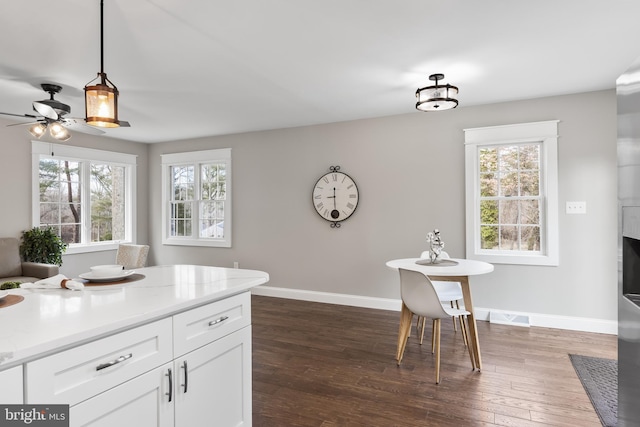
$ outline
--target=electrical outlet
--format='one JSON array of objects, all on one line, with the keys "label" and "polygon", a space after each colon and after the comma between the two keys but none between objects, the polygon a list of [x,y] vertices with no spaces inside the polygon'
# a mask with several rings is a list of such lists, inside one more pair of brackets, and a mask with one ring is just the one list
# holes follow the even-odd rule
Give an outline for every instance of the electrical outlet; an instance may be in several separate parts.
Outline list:
[{"label": "electrical outlet", "polygon": [[569,214],[586,214],[586,202],[584,201],[569,201],[567,202],[566,203],[566,213]]},{"label": "electrical outlet", "polygon": [[235,261],[233,264],[234,268],[237,269],[239,268],[239,262]]}]

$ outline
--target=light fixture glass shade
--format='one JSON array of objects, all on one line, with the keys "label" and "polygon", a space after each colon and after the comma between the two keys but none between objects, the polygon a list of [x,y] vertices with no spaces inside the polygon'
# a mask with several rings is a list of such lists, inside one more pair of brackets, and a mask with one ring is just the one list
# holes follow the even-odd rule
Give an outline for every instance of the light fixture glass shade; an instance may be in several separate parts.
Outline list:
[{"label": "light fixture glass shade", "polygon": [[421,88],[416,91],[416,109],[423,111],[438,111],[456,108],[458,104],[458,88],[449,84],[443,85],[438,85],[438,80],[445,77],[441,74],[435,74],[429,77],[431,80],[435,80],[436,84],[432,86]]},{"label": "light fixture glass shade", "polygon": [[45,124],[41,123],[36,123],[29,127],[29,131],[31,135],[37,138],[40,138],[46,131],[47,127]]},{"label": "light fixture glass shade", "polygon": [[86,120],[87,124],[94,126],[111,128],[115,127],[119,127],[117,105],[118,92],[117,88],[100,83],[92,86],[85,86],[85,96]]},{"label": "light fixture glass shade", "polygon": [[61,141],[65,141],[71,138],[70,132],[63,126],[60,124],[55,122],[49,125],[49,131],[51,136],[56,139]]}]

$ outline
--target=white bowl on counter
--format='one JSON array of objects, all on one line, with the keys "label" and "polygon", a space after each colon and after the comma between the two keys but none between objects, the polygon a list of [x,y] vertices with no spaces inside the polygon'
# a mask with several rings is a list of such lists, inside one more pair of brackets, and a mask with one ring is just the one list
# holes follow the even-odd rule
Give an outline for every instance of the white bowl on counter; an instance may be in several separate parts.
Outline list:
[{"label": "white bowl on counter", "polygon": [[102,277],[112,277],[117,275],[123,273],[124,267],[123,265],[118,265],[112,264],[114,265],[101,265],[90,267],[92,276],[97,278]]}]

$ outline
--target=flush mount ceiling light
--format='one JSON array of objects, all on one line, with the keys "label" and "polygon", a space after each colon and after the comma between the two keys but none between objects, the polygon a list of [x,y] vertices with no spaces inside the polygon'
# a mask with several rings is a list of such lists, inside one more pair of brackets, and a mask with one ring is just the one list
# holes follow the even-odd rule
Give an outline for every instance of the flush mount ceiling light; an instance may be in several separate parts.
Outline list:
[{"label": "flush mount ceiling light", "polygon": [[416,109],[423,111],[436,111],[452,109],[457,107],[458,103],[457,97],[458,95],[458,88],[449,84],[443,85],[438,83],[438,81],[444,79],[444,74],[433,74],[429,76],[429,80],[435,81],[435,85],[419,88],[416,92]]},{"label": "flush mount ceiling light", "polygon": [[[110,128],[122,126],[129,126],[128,122],[118,121],[118,98],[119,92],[116,86],[108,79],[104,69],[103,12],[103,0],[100,0],[100,49],[101,67],[96,79],[93,80],[85,86],[85,119],[86,123],[93,126]],[[99,83],[93,85],[89,85],[99,78]]]}]

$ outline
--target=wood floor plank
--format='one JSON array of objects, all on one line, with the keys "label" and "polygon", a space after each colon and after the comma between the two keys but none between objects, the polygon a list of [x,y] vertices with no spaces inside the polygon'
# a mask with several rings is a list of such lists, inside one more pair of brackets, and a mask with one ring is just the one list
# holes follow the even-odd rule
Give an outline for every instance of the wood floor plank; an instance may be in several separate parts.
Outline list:
[{"label": "wood floor plank", "polygon": [[341,426],[444,426],[597,426],[600,422],[568,358],[569,353],[616,359],[617,355],[617,340],[616,336],[534,327],[528,328],[477,322],[483,360],[483,371],[473,370],[460,331],[454,331],[451,322],[442,322],[441,383],[435,384],[435,358],[431,351],[431,328],[426,328],[424,342],[421,346],[414,324],[401,366],[397,366],[395,358],[400,312],[323,304],[254,295],[252,312],[253,342],[253,425],[261,427],[311,426],[316,427]]}]

